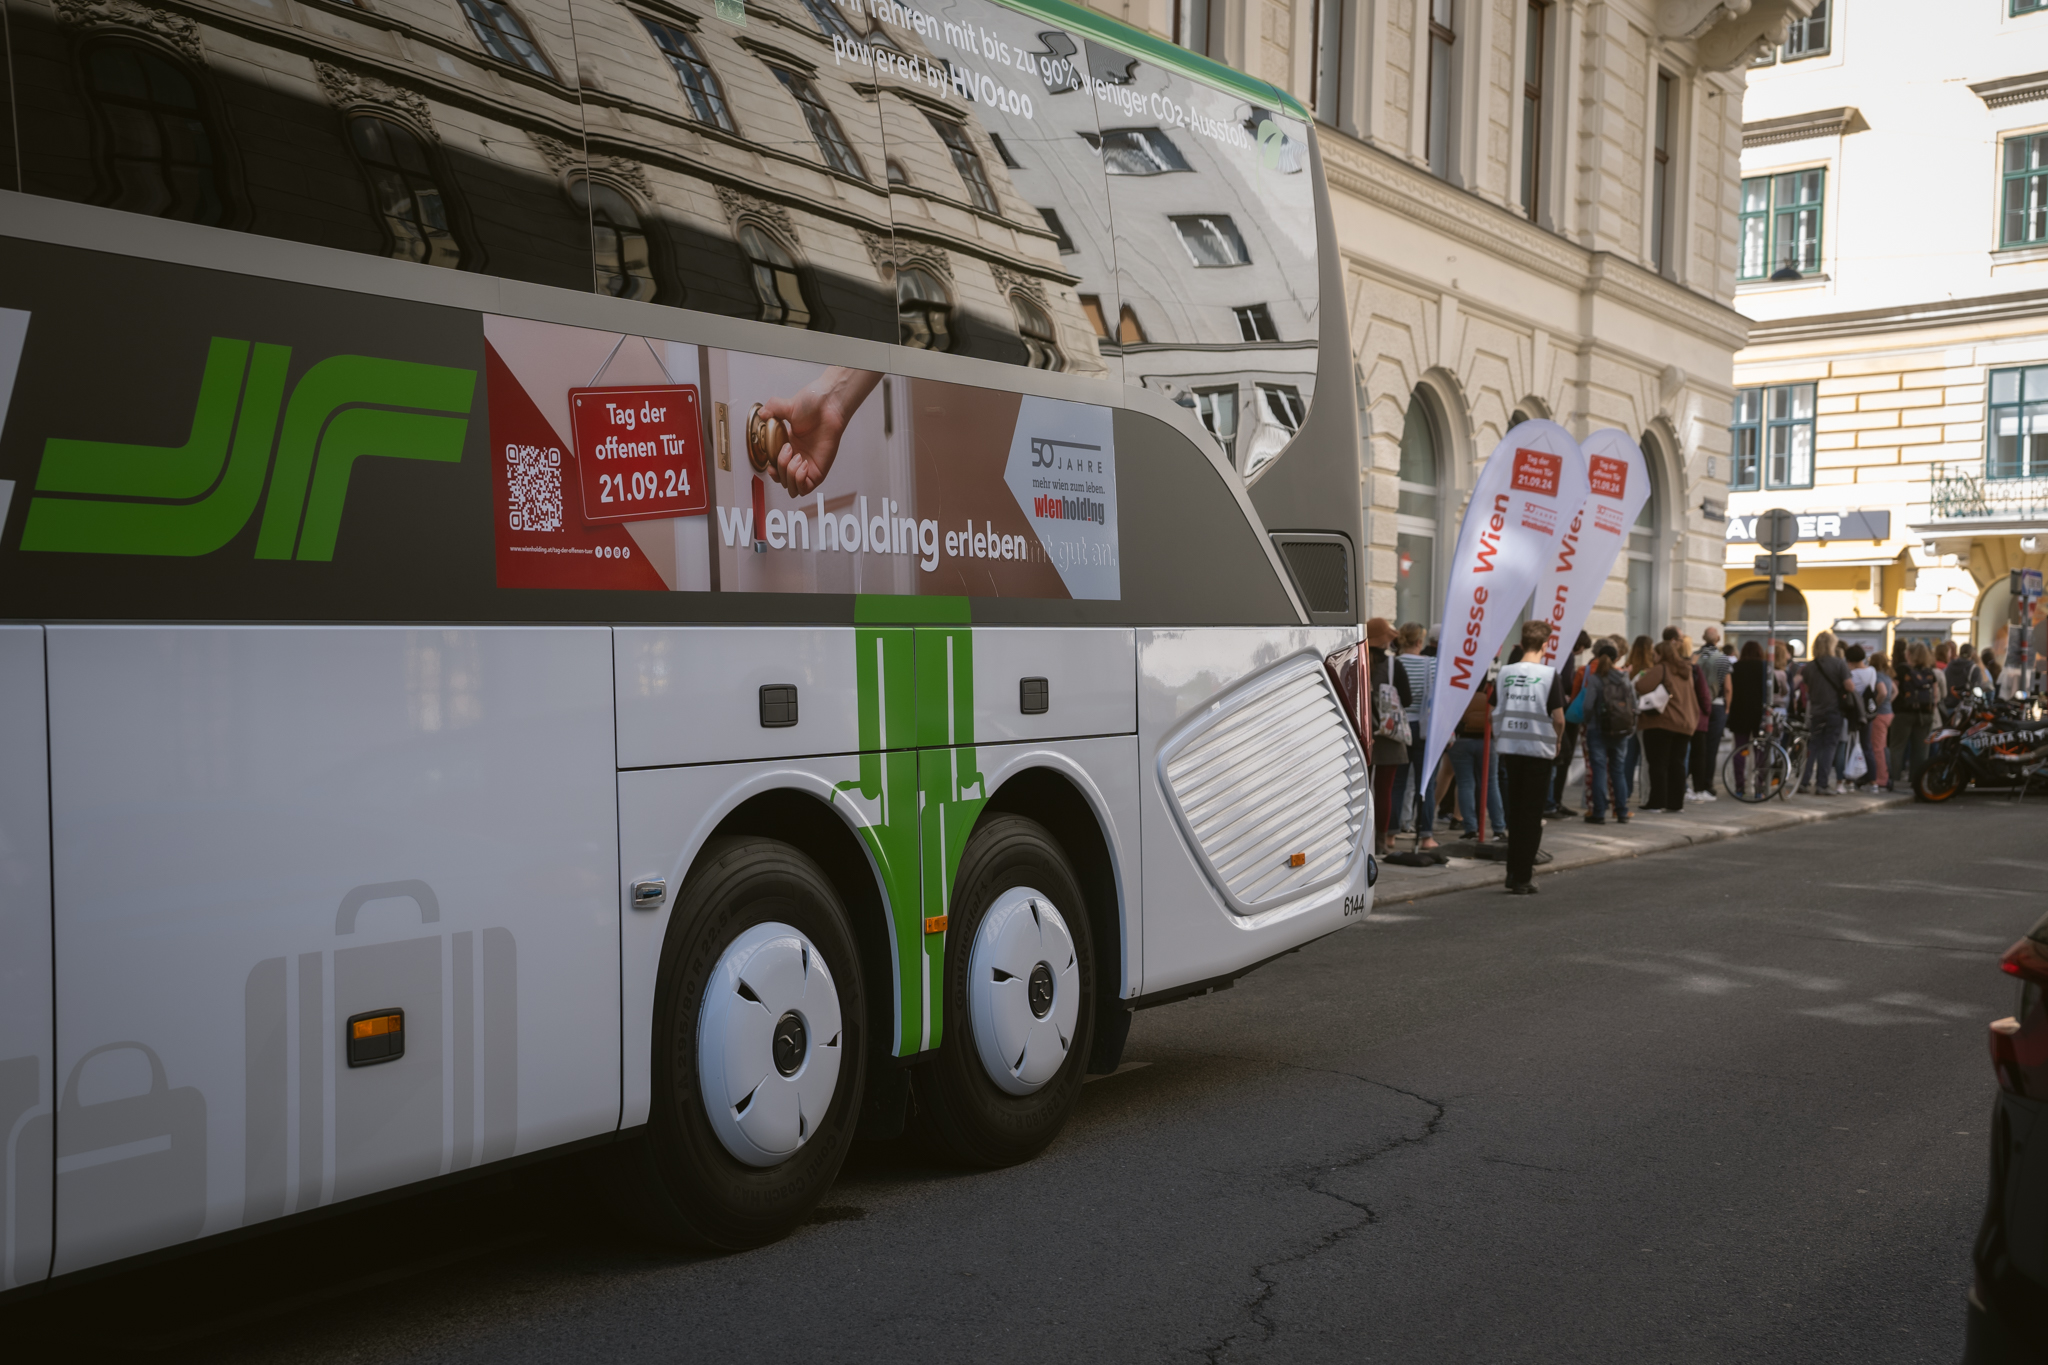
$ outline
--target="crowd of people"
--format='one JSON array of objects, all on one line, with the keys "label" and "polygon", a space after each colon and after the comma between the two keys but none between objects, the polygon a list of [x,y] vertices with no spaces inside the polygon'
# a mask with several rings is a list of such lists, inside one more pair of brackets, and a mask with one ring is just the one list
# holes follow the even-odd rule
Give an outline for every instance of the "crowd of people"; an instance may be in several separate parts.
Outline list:
[{"label": "crowd of people", "polygon": [[[1528,621],[1501,668],[1474,689],[1435,774],[1419,773],[1437,670],[1435,634],[1417,622],[1398,626],[1376,617],[1367,624],[1378,856],[1391,855],[1396,835],[1413,833],[1416,852],[1441,851],[1436,821],[1453,819],[1462,839],[1506,838],[1508,890],[1528,895],[1544,819],[1579,818],[1596,825],[1682,811],[1688,803],[1713,802],[1724,735],[1736,741],[1735,783],[1744,783],[1740,747],[1774,725],[1803,724],[1808,738],[1797,792],[1829,797],[1847,790],[1909,790],[1925,766],[1930,736],[1941,717],[1972,690],[2006,691],[2013,683],[1992,652],[1946,642],[1905,645],[1898,661],[1822,632],[1813,639],[1809,657],[1796,664],[1783,641],[1768,664],[1762,642],[1724,645],[1718,626],[1706,625],[1696,643],[1675,626],[1659,638],[1580,635],[1554,667],[1538,663],[1550,631],[1546,622]],[[1583,811],[1568,804],[1574,762],[1584,758]]]}]

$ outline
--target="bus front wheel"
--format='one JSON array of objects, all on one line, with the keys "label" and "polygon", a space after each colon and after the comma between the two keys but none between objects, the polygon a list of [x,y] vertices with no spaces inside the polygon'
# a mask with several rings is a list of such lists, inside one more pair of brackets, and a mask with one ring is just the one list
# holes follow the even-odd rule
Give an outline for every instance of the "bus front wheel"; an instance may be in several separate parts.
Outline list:
[{"label": "bus front wheel", "polygon": [[736,1251],[776,1240],[806,1218],[835,1179],[854,1139],[864,1076],[863,987],[852,928],[837,891],[816,863],[793,846],[773,840],[723,838],[709,845],[677,897],[664,947],[655,1010],[650,1124],[627,1156],[629,1212],[664,1238]]},{"label": "bus front wheel", "polygon": [[992,1168],[1028,1160],[1055,1139],[1071,1112],[1084,1079],[1094,1020],[1095,966],[1084,899],[1070,863],[1043,825],[1022,816],[999,813],[976,829],[963,853],[949,915],[942,1040],[936,1057],[916,1077],[919,1122],[930,1139],[962,1164]]}]

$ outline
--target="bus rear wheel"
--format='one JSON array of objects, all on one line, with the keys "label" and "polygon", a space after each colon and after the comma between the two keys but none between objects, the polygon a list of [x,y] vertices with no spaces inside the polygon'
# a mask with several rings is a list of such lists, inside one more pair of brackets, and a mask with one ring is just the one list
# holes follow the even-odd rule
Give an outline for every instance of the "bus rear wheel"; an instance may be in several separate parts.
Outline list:
[{"label": "bus rear wheel", "polygon": [[949,914],[943,1035],[937,1058],[920,1070],[915,1082],[920,1127],[945,1153],[963,1164],[994,1169],[1028,1160],[1053,1141],[1071,1113],[1085,1075],[1094,1019],[1095,965],[1085,903],[1070,862],[1044,827],[1021,815],[997,814],[978,826],[963,853]]},{"label": "bus rear wheel", "polygon": [[806,1218],[837,1177],[854,1137],[864,1077],[864,992],[852,928],[840,897],[817,864],[794,847],[774,840],[721,838],[708,846],[678,895],[664,947],[654,1015],[653,1090],[649,1125],[626,1157],[629,1213],[662,1238],[727,1250],[748,1249],[780,1238]]}]

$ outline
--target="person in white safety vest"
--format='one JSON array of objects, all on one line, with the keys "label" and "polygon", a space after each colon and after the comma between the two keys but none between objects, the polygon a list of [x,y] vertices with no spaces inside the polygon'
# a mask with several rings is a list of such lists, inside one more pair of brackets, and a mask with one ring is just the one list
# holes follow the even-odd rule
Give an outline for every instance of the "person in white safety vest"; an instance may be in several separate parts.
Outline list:
[{"label": "person in white safety vest", "polygon": [[1533,871],[1540,850],[1542,822],[1566,704],[1559,670],[1536,661],[1552,627],[1544,621],[1532,620],[1522,626],[1519,650],[1499,672],[1493,721],[1493,747],[1499,755],[1504,789],[1508,850],[1505,887],[1510,894],[1534,894]]}]

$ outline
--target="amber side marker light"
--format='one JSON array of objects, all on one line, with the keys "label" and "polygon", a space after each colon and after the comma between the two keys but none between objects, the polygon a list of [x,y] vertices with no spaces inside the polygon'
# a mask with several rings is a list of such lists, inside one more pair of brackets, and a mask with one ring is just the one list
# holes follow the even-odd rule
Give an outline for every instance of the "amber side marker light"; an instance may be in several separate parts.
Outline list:
[{"label": "amber side marker light", "polygon": [[402,1056],[404,1049],[404,1017],[401,1009],[383,1009],[353,1016],[347,1022],[347,1062],[352,1068],[394,1060]]},{"label": "amber side marker light", "polygon": [[1306,857],[1305,852],[1297,852],[1290,855],[1289,860],[1289,866],[1292,868],[1298,868],[1305,865]]},{"label": "amber side marker light", "polygon": [[924,930],[926,934],[936,934],[946,932],[950,920],[948,915],[939,915],[926,918],[924,922]]}]

